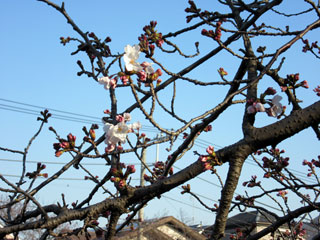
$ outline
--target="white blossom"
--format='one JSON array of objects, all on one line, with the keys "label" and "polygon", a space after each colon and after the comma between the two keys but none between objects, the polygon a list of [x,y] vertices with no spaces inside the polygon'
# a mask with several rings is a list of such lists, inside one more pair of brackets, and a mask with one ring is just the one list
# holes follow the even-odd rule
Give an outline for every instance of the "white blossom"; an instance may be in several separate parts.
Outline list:
[{"label": "white blossom", "polygon": [[143,69],[140,64],[136,62],[139,57],[140,52],[140,48],[139,45],[133,45],[135,46],[127,45],[125,48],[125,53],[123,57],[125,64],[126,69],[129,71],[136,71],[138,72],[143,70]]},{"label": "white blossom", "polygon": [[154,71],[153,66],[152,68],[153,63],[145,62],[144,61],[141,65],[144,69],[147,74],[150,75],[154,73]]},{"label": "white blossom", "polygon": [[103,85],[104,85],[104,88],[108,90],[111,86],[111,81],[109,77],[102,77],[98,79],[98,82]]},{"label": "white blossom", "polygon": [[278,95],[275,95],[272,100],[272,107],[270,109],[268,113],[270,116],[277,117],[282,113],[283,109],[283,107],[281,103],[280,102],[282,99],[282,97]]},{"label": "white blossom", "polygon": [[106,135],[105,136],[105,143],[108,144],[113,144],[115,145],[119,143],[119,142],[124,143],[126,142],[126,138],[128,133],[129,133],[130,129],[124,122],[120,122],[116,125],[114,125],[109,123],[105,123],[105,125],[103,129]]},{"label": "white blossom", "polygon": [[126,141],[127,134],[131,132],[136,129],[140,129],[142,127],[141,126],[140,122],[136,122],[132,124],[128,124],[128,125],[124,122],[119,122],[118,124],[114,125],[109,123],[105,123],[103,129],[105,133],[105,143],[109,145],[115,145],[119,143],[119,142],[123,143],[127,142]]},{"label": "white blossom", "polygon": [[135,130],[141,129],[141,124],[138,120],[138,122],[136,122],[132,124],[130,124],[128,125],[130,129]]}]

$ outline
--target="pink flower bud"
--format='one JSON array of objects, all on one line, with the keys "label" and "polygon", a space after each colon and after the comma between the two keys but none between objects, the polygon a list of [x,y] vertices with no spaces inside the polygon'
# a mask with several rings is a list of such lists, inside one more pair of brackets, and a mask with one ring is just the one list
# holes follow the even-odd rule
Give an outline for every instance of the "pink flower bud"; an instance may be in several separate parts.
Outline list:
[{"label": "pink flower bud", "polygon": [[302,83],[302,87],[303,87],[308,89],[309,87],[308,83],[305,79]]},{"label": "pink flower bud", "polygon": [[107,144],[109,145],[105,148],[105,152],[108,153],[112,152],[115,148],[115,145],[113,144]]},{"label": "pink flower bud", "polygon": [[55,154],[56,157],[60,157],[62,155],[63,151],[56,151]]},{"label": "pink flower bud", "polygon": [[158,76],[162,76],[162,70],[161,69],[157,69],[156,72]]},{"label": "pink flower bud", "polygon": [[94,141],[96,137],[96,133],[95,133],[94,129],[90,129],[89,132],[91,139]]},{"label": "pink flower bud", "polygon": [[103,111],[105,112],[103,113],[107,114],[111,114],[111,111],[108,109],[107,109]]},{"label": "pink flower bud", "polygon": [[206,29],[202,29],[201,34],[207,36],[208,35],[208,31]]},{"label": "pink flower bud", "polygon": [[212,155],[214,152],[214,147],[212,146],[208,146],[206,150],[206,152],[210,155]]},{"label": "pink flower bud", "polygon": [[154,28],[157,24],[157,21],[150,21],[150,26]]},{"label": "pink flower bud", "polygon": [[274,88],[270,87],[268,88],[267,89],[264,93],[266,94],[264,95],[272,95],[276,94],[276,90]]},{"label": "pink flower bud", "polygon": [[146,81],[147,76],[146,72],[142,71],[141,71],[137,73],[139,80],[143,82]]},{"label": "pink flower bud", "polygon": [[116,121],[120,122],[124,122],[125,118],[121,115],[117,115],[116,117]]},{"label": "pink flower bud", "polygon": [[129,172],[130,173],[135,173],[136,170],[134,165],[129,165],[128,164],[127,169]]},{"label": "pink flower bud", "polygon": [[73,136],[70,132],[67,137],[68,137],[68,140],[69,142],[73,142],[73,144],[76,140],[76,136]]}]

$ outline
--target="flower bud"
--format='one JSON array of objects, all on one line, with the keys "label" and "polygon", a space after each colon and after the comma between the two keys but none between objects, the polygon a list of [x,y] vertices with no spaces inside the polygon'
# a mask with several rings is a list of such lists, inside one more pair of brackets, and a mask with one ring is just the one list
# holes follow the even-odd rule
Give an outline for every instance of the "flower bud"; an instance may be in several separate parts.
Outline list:
[{"label": "flower bud", "polygon": [[91,128],[89,131],[90,136],[93,141],[94,141],[96,137],[96,133],[95,133],[94,129]]},{"label": "flower bud", "polygon": [[130,174],[135,173],[136,170],[134,165],[129,165],[128,164],[127,169]]}]

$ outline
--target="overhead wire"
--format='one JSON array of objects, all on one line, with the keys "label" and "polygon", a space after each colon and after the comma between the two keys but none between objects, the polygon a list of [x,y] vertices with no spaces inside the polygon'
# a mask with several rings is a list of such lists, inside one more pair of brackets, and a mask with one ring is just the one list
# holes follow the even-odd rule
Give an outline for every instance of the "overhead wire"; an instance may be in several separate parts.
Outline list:
[{"label": "overhead wire", "polygon": [[[0,97],[0,101],[2,101],[30,107],[41,109],[46,109],[57,112],[62,113],[68,115],[64,115],[52,113],[52,117],[57,119],[91,124],[94,123],[100,125],[104,125],[100,120],[100,118],[92,116],[65,111],[52,108],[48,108],[34,105],[20,102],[6,99]],[[0,109],[28,114],[40,116],[38,111],[26,108],[14,106],[11,106],[7,104],[0,104]],[[213,145],[218,149],[222,148],[222,146],[212,143],[203,139],[197,138],[194,144],[198,147],[205,148],[209,145]],[[150,126],[143,125],[142,128],[146,131],[155,132],[159,132],[154,127]],[[221,188],[221,186],[217,184],[211,182],[203,178],[197,177],[199,179],[210,184]],[[247,159],[250,161],[246,161],[248,164],[256,166],[253,159]],[[302,177],[303,177],[303,173],[295,170],[291,170],[294,171]],[[48,164],[64,164],[66,163],[61,163],[45,162]],[[0,161],[16,161],[14,160],[4,159],[0,159]],[[89,163],[85,165],[101,165],[96,163]],[[179,140],[183,140],[182,137],[179,137]],[[176,165],[175,168],[180,169]],[[35,161],[28,161],[31,162],[37,162]],[[80,117],[73,117],[78,116]],[[85,118],[78,118],[83,117]],[[83,119],[88,118],[90,119]],[[214,199],[209,199],[212,200]]]}]

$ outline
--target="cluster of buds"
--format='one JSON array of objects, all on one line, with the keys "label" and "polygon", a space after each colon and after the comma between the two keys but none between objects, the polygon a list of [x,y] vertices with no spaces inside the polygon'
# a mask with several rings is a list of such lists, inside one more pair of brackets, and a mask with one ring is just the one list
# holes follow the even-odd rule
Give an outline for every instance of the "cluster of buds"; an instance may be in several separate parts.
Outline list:
[{"label": "cluster of buds", "polygon": [[207,125],[203,131],[205,132],[209,132],[212,131],[212,125]]},{"label": "cluster of buds", "polygon": [[70,37],[64,38],[65,37],[60,37],[60,43],[64,45],[64,46],[68,43],[70,42],[71,38]]},{"label": "cluster of buds", "polygon": [[111,42],[111,38],[109,36],[105,38],[105,39],[102,43],[98,37],[92,32],[88,34],[89,38],[91,38],[90,41],[92,45],[95,49],[100,49],[103,55],[106,57],[111,55],[111,52],[109,46],[108,47],[107,43]]},{"label": "cluster of buds", "polygon": [[228,72],[223,69],[225,68],[220,67],[218,70],[218,72],[222,78],[227,75],[228,75]]},{"label": "cluster of buds", "polygon": [[139,43],[142,52],[143,52],[148,56],[153,56],[155,47],[152,43],[154,43],[159,47],[161,47],[164,42],[163,38],[162,37],[162,33],[158,33],[156,29],[155,31],[156,24],[157,26],[157,21],[150,21],[150,24],[143,27],[144,34],[140,34],[142,35],[137,39],[140,41],[140,45]]},{"label": "cluster of buds", "polygon": [[99,176],[95,175],[97,176],[92,177],[94,176],[84,176],[84,180],[90,180],[94,182],[97,182],[99,178]]},{"label": "cluster of buds", "polygon": [[318,157],[318,160],[313,159],[310,161],[304,160],[302,164],[305,166],[308,166],[309,167],[308,171],[310,172],[306,175],[309,177],[313,175],[315,175],[315,167],[320,168],[320,154]]},{"label": "cluster of buds", "polygon": [[118,75],[119,76],[121,81],[123,85],[128,85],[130,77],[130,75],[127,75],[123,72],[119,72]]},{"label": "cluster of buds", "polygon": [[255,199],[251,197],[249,198],[245,198],[244,196],[238,195],[235,197],[235,200],[239,201],[244,204],[247,205],[253,206],[254,205],[254,201]]},{"label": "cluster of buds", "polygon": [[284,157],[280,155],[286,152],[284,150],[274,149],[273,148],[269,150],[267,149],[262,152],[264,152],[272,156],[271,158],[265,157],[262,158],[264,168],[268,169],[268,170],[264,175],[265,178],[268,178],[272,176],[273,175],[278,175],[283,169],[289,165],[289,157]]},{"label": "cluster of buds", "polygon": [[287,202],[288,198],[286,195],[288,194],[288,191],[286,190],[280,190],[277,194],[277,196],[282,197],[285,202]]},{"label": "cluster of buds", "polygon": [[191,7],[186,8],[185,11],[187,13],[191,13],[191,15],[186,16],[186,22],[188,23],[194,18],[201,16],[203,18],[208,18],[213,15],[215,14],[210,12],[206,10],[202,11],[201,10],[200,8],[197,8],[194,2],[195,1],[189,0],[188,2],[190,6]]},{"label": "cluster of buds", "polygon": [[[125,164],[121,163],[116,166],[118,167],[112,167],[110,171],[111,171],[113,177],[110,179],[115,185],[118,190],[123,190],[126,186],[126,181],[131,174],[135,173],[136,170],[134,165],[130,165],[126,166]],[[123,169],[127,169],[126,170],[123,174]]]},{"label": "cluster of buds", "polygon": [[156,82],[157,87],[161,82],[162,80],[158,78],[163,74],[161,69],[157,69],[155,72],[153,68],[152,69],[151,63],[145,62],[144,61],[141,65],[142,69],[141,71],[137,72],[138,80],[138,85],[142,85],[140,84],[144,82],[145,86],[149,86],[151,82],[156,81]]},{"label": "cluster of buds", "polygon": [[215,40],[216,41],[220,41],[221,39],[222,34],[221,32],[221,28],[222,22],[225,20],[220,20],[216,23],[216,27],[215,31],[211,30],[202,29],[201,34],[205,36],[209,37]]},{"label": "cluster of buds", "polygon": [[52,116],[50,112],[49,114],[49,112],[46,108],[46,110],[40,112],[40,113],[42,117],[38,117],[37,119],[38,121],[42,121],[42,122],[46,123],[48,122],[48,118]]},{"label": "cluster of buds", "polygon": [[181,194],[188,193],[191,191],[191,188],[190,184],[186,184],[188,185],[182,186],[183,191],[181,191]]},{"label": "cluster of buds", "polygon": [[317,96],[320,96],[320,85],[319,85],[312,91],[316,92]]},{"label": "cluster of buds", "polygon": [[[166,168],[167,162],[158,161],[154,164],[153,171],[154,175],[159,178],[159,177],[163,176],[165,168]],[[173,173],[173,168],[171,168],[169,172],[169,175],[172,175]]]},{"label": "cluster of buds", "polygon": [[75,147],[76,136],[75,136],[70,133],[67,137],[67,140],[63,139],[59,139],[59,142],[53,144],[53,148],[55,149],[55,155],[56,157],[60,157],[64,152],[72,151]]},{"label": "cluster of buds", "polygon": [[93,144],[96,138],[96,135],[95,130],[99,128],[100,127],[96,124],[92,124],[89,130],[89,132],[85,126],[82,129],[85,134],[85,137],[82,139],[86,142],[92,143]]},{"label": "cluster of buds", "polygon": [[305,239],[304,236],[305,234],[306,236],[306,231],[303,227],[303,222],[300,221],[297,225],[294,221],[292,224],[296,226],[293,226],[293,228],[291,232],[288,230],[286,230],[285,234],[284,232],[284,236],[285,236],[291,239],[293,239],[291,238],[301,240]]},{"label": "cluster of buds", "polygon": [[[130,80],[130,76],[134,74],[136,74],[138,78],[138,84],[140,88],[142,82],[146,85],[144,86],[150,86],[150,85],[153,81],[157,81],[157,86],[161,83],[161,79],[158,78],[162,75],[162,70],[160,69],[154,70],[152,66],[153,63],[147,62],[140,63],[138,62],[137,61],[141,52],[146,52],[145,48],[142,45],[140,41],[140,45],[133,45],[135,46],[127,45],[125,48],[125,53],[123,57],[125,64],[125,73],[120,73],[120,77],[122,77],[122,81],[126,81]],[[147,44],[149,44],[146,36],[144,36],[145,42]]]},{"label": "cluster of buds", "polygon": [[190,6],[191,7],[186,8],[185,11],[187,13],[198,13],[202,10],[200,9],[198,9],[195,4],[194,1],[190,0],[188,2]]},{"label": "cluster of buds", "polygon": [[207,151],[208,155],[203,155],[199,156],[198,161],[200,161],[202,163],[204,172],[205,171],[208,170],[214,171],[214,166],[221,165],[223,165],[222,164],[217,157],[213,146],[208,146],[206,150],[206,153]]},{"label": "cluster of buds", "polygon": [[[249,99],[247,102],[248,107],[247,108],[247,113],[250,114],[254,114],[258,112],[266,112],[268,116],[273,117],[280,118],[284,115],[286,108],[286,107],[281,105],[280,101],[282,100],[282,96],[276,95],[276,90],[271,87],[269,87],[261,94],[259,99]],[[266,95],[267,97],[269,95],[275,95],[275,96],[271,99],[265,99]],[[266,107],[262,104],[267,104],[271,107]]]},{"label": "cluster of buds", "polygon": [[258,186],[260,186],[261,182],[260,181],[258,182],[256,181],[257,177],[256,175],[255,175],[251,177],[251,180],[244,182],[243,181],[243,186],[248,186],[246,187],[252,188]]},{"label": "cluster of buds", "polygon": [[[166,168],[168,161],[164,162],[160,161],[157,161],[154,165],[152,173],[152,176],[148,176],[147,174],[144,174],[144,180],[148,182],[152,183],[156,182],[157,179],[163,179],[164,177],[164,172]],[[171,167],[169,171],[169,175],[172,175],[173,173],[173,168]],[[171,155],[169,155],[168,158],[169,161],[171,159]]]},{"label": "cluster of buds", "polygon": [[266,109],[263,104],[268,103],[271,107],[275,104],[272,103],[272,99],[271,101],[265,99],[266,96],[270,95],[274,95],[276,94],[276,90],[271,87],[268,87],[261,95],[260,93],[260,98],[255,100],[253,99],[248,100],[248,102],[247,102],[249,106],[248,105],[247,111],[250,115],[251,114],[258,112],[265,112],[266,110]]},{"label": "cluster of buds", "polygon": [[146,134],[144,133],[135,132],[136,134],[137,140],[137,144],[145,144],[151,140],[150,138],[146,137]]},{"label": "cluster of buds", "polygon": [[308,39],[302,39],[302,41],[304,44],[302,51],[302,52],[306,53],[308,51],[313,51],[313,49],[317,49],[318,50],[318,54],[320,54],[320,47],[318,45],[318,41],[312,42],[310,46]]},{"label": "cluster of buds", "polygon": [[301,87],[308,89],[309,87],[308,82],[306,80],[299,82],[298,82],[300,79],[299,73],[295,73],[297,74],[293,74],[287,75],[287,77],[284,81],[284,85],[281,86],[281,90],[284,91],[286,91],[288,89],[295,89]]},{"label": "cluster of buds", "polygon": [[117,115],[116,117],[116,121],[118,122],[122,122],[127,123],[125,122],[131,121],[131,115],[129,113],[125,113],[122,115]]},{"label": "cluster of buds", "polygon": [[38,164],[37,162],[37,167],[36,171],[31,172],[27,172],[26,174],[26,178],[27,177],[30,179],[34,179],[39,176],[41,176],[45,178],[49,177],[48,176],[48,174],[46,173],[41,173],[42,170],[46,168],[46,165],[45,164],[41,164],[40,161]]},{"label": "cluster of buds", "polygon": [[144,66],[151,63],[147,63],[145,62],[140,65],[144,68],[141,71],[137,72],[138,82],[138,86],[141,87],[141,84],[144,83],[145,87],[148,87],[154,81],[156,81],[156,86],[159,86],[162,81],[162,80],[158,77],[162,75],[162,73],[161,69],[157,69],[155,72],[152,68],[148,69]]},{"label": "cluster of buds", "polygon": [[213,14],[206,10],[202,11],[201,10],[200,8],[197,8],[194,2],[195,1],[189,0],[188,2],[190,6],[191,7],[186,8],[185,11],[187,13],[191,13],[191,15],[186,16],[186,22],[188,23],[194,18],[201,16],[203,18],[208,18],[213,15]]}]

